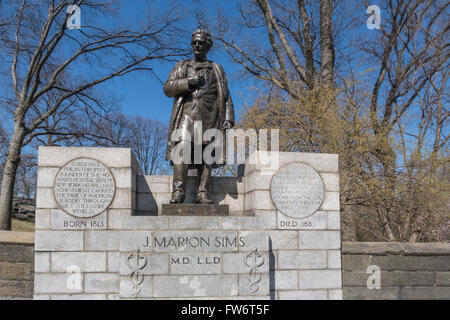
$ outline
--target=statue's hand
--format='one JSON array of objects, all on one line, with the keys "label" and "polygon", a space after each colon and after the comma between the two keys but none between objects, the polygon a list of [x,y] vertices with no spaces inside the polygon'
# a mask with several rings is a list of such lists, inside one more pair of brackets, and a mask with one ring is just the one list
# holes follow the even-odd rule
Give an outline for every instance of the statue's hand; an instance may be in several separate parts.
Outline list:
[{"label": "statue's hand", "polygon": [[202,83],[204,82],[204,78],[201,76],[192,76],[194,77],[190,77],[188,80],[189,87],[192,89],[194,89]]},{"label": "statue's hand", "polygon": [[223,125],[223,129],[227,130],[232,128],[233,125],[231,121],[224,121]]}]

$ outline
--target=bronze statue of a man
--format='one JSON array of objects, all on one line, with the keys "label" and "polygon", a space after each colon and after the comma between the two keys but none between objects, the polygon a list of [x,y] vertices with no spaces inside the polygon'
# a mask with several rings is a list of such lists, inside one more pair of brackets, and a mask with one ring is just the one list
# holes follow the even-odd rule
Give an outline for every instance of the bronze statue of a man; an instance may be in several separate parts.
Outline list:
[{"label": "bronze statue of a man", "polygon": [[[169,97],[174,97],[174,103],[171,116],[166,155],[166,160],[171,160],[171,153],[174,148],[184,150],[188,148],[194,149],[193,141],[194,129],[198,127],[194,123],[201,123],[202,132],[200,132],[202,138],[204,132],[209,129],[217,129],[223,131],[234,127],[234,109],[231,97],[229,93],[226,77],[222,66],[205,58],[212,45],[211,35],[203,29],[198,29],[192,35],[192,45],[194,58],[178,62],[172,70],[164,86],[164,92]],[[171,203],[181,203],[185,200],[187,175],[189,168],[196,168],[198,177],[196,202],[202,204],[211,204],[212,202],[209,197],[209,179],[211,175],[211,170],[216,166],[206,164],[202,157],[202,164],[195,164],[193,160],[189,163],[182,162],[178,164],[171,162],[173,166],[173,189]],[[172,133],[177,129],[178,141],[172,142]],[[202,140],[202,150],[211,142]]]}]

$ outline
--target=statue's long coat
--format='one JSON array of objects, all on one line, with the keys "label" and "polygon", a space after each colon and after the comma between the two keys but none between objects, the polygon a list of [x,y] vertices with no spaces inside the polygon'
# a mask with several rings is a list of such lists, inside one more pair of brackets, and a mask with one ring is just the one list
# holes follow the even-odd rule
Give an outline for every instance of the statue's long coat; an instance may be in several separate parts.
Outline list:
[{"label": "statue's long coat", "polygon": [[[171,155],[171,151],[174,144],[171,140],[171,136],[173,131],[178,128],[181,119],[182,113],[184,95],[190,92],[187,75],[187,71],[188,63],[192,60],[184,60],[177,63],[170,73],[169,77],[164,86],[164,92],[169,97],[174,97],[174,102],[171,115],[166,154],[166,159],[170,161]],[[234,106],[229,92],[228,85],[225,73],[221,65],[211,62],[217,81],[217,94],[218,118],[218,129],[223,131],[223,125],[224,121],[229,121],[234,125],[235,118],[234,115]],[[226,161],[226,152],[224,147],[224,164]]]}]

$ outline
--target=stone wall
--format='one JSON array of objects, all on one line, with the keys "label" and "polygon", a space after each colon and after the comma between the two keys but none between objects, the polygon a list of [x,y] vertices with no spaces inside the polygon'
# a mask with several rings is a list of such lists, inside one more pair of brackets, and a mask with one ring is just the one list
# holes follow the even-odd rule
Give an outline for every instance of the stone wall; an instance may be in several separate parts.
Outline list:
[{"label": "stone wall", "polygon": [[[342,247],[343,291],[345,300],[364,299],[450,299],[450,244],[422,243],[415,244],[401,243],[365,243],[343,242]],[[32,242],[25,243],[13,242],[0,239],[0,298],[31,298],[33,294],[33,273],[34,251]],[[366,283],[370,274],[366,272],[368,267],[377,263],[381,270],[381,289],[368,289]],[[289,284],[289,279],[296,279],[297,275],[287,272],[285,286]]]},{"label": "stone wall", "polygon": [[[130,149],[40,147],[39,151],[36,214],[35,272],[34,299],[109,299],[128,298],[124,294],[130,282],[143,280],[132,278],[139,272],[122,263],[133,254],[150,260],[159,255],[152,249],[148,252],[144,252],[146,240],[157,234],[176,234],[183,237],[193,233],[200,235],[206,230],[207,236],[224,232],[232,237],[260,238],[257,249],[262,252],[272,251],[269,258],[270,268],[270,284],[265,282],[263,294],[275,299],[342,299],[342,286],[341,273],[338,156],[330,154],[278,153],[275,162],[258,161],[253,165],[246,165],[244,175],[232,178],[215,178],[212,195],[217,202],[229,205],[231,215],[222,217],[191,217],[161,216],[160,206],[170,200],[171,176],[158,176],[144,177],[137,175],[138,165]],[[54,185],[58,189],[65,190],[61,183],[55,183],[60,175],[74,159],[87,159],[101,163],[108,168],[115,182],[115,192],[112,202],[104,211],[93,217],[83,218],[65,213],[56,200],[56,193],[78,191],[55,191]],[[280,167],[293,162],[300,162],[313,168],[323,181],[323,199],[317,212],[305,218],[289,218],[276,210],[270,195],[270,180]],[[240,287],[243,270],[229,270],[225,267],[233,256],[220,252],[222,269],[210,271],[213,276],[203,275],[201,270],[186,270],[195,276],[175,274],[171,268],[165,268],[165,263],[172,265],[173,252],[165,252],[162,259],[149,271],[143,271],[145,279],[169,279],[178,284],[170,293],[173,298],[187,297],[187,293],[180,290],[190,281],[189,287],[200,285],[199,297],[236,298],[248,296]],[[233,282],[233,288],[239,289],[214,295],[212,290],[206,290],[216,275]],[[155,289],[150,296],[149,281],[142,291],[142,298],[171,297]],[[240,246],[232,250],[242,262],[242,255],[251,252],[254,248]],[[78,180],[81,170],[68,179]],[[79,182],[73,187],[84,189]],[[258,153],[258,157],[268,157],[263,153]]]},{"label": "stone wall", "polygon": [[[343,285],[344,299],[399,299],[403,300],[412,299],[450,299],[450,243],[418,243],[414,244],[406,243],[378,243],[356,242],[344,242],[342,250]],[[380,274],[380,289],[368,289],[367,282],[369,277],[374,276],[373,272],[366,272],[370,265],[373,271],[379,266]]]},{"label": "stone wall", "polygon": [[34,244],[33,233],[25,232],[14,232],[0,231],[0,299],[9,298],[33,298],[33,281],[34,259]]}]

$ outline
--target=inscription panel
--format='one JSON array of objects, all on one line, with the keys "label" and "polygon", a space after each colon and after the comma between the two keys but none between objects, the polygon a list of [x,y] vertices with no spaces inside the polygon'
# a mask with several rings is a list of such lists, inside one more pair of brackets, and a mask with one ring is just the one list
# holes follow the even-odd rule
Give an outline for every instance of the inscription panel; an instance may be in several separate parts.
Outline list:
[{"label": "inscription panel", "polygon": [[115,182],[110,170],[97,160],[86,158],[79,158],[71,161],[61,168],[54,180],[54,190],[55,198],[60,207],[67,213],[75,217],[88,218],[96,216],[107,209],[113,200],[115,192]]},{"label": "inscription panel", "polygon": [[[194,286],[197,291],[187,296],[204,297],[223,297],[220,285],[215,285],[224,277],[229,277],[233,279],[233,284],[236,289],[231,296],[247,296],[264,297],[269,295],[269,256],[268,251],[269,236],[264,233],[259,233],[232,231],[201,231],[172,230],[168,231],[142,231],[132,237],[127,237],[133,233],[121,233],[120,267],[121,283],[121,297],[144,298],[159,297],[158,293],[149,289],[145,279],[151,278],[166,277],[172,281],[167,297],[177,297],[183,292]],[[200,277],[209,281],[199,281],[194,277]],[[192,284],[189,278],[194,276]]]},{"label": "inscription panel", "polygon": [[56,209],[51,210],[51,225],[52,229],[59,230],[102,230],[107,229],[107,211],[103,212],[93,218],[82,218],[76,217],[69,215],[62,210]]},{"label": "inscription panel", "polygon": [[302,163],[290,163],[280,168],[278,172],[273,176],[270,187],[271,198],[274,204],[279,211],[289,217],[294,218],[305,218],[310,216],[316,212],[320,207],[324,198],[324,184],[319,174],[309,165]]}]

